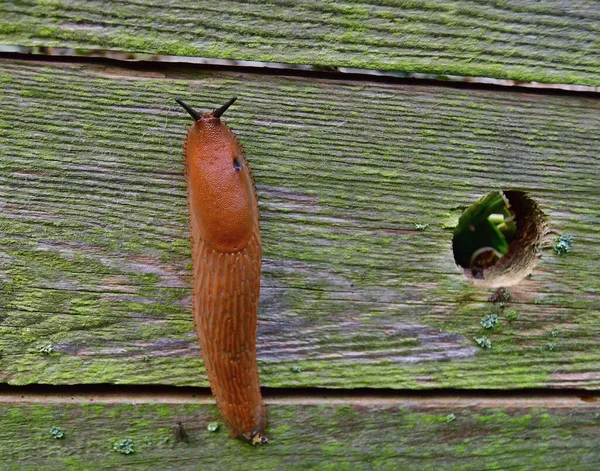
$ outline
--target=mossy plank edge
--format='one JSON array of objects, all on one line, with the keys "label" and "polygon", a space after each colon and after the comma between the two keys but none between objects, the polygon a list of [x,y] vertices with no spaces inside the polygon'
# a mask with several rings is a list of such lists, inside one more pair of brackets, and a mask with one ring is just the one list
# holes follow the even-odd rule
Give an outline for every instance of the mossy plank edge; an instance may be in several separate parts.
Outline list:
[{"label": "mossy plank edge", "polygon": [[[352,403],[348,404],[292,405],[268,404],[270,444],[258,448],[230,438],[215,406],[203,404],[0,404],[0,424],[3,431],[0,452],[5,470],[77,470],[116,469],[149,470],[308,470],[468,470],[543,469],[596,470],[600,461],[597,439],[600,432],[600,405],[582,402],[568,407],[522,407],[517,400],[513,406],[480,406],[475,397],[472,404],[437,403],[434,398],[426,405],[400,401],[377,404]],[[128,455],[113,450],[114,442],[131,438],[134,452]],[[174,432],[179,421],[186,433],[187,441],[178,441]],[[64,438],[57,439],[49,432],[53,426],[64,430]],[[207,425],[212,422],[220,424],[216,432],[207,431]]]},{"label": "mossy plank edge", "polygon": [[180,1],[166,5],[159,0],[107,2],[72,0],[8,0],[0,4],[0,44],[26,46],[63,47],[82,50],[99,49],[141,53],[315,65],[322,68],[345,67],[441,75],[479,76],[537,82],[600,85],[600,8],[595,0],[553,0],[542,2],[531,0],[515,0],[499,2],[431,0],[425,1],[324,2],[319,0],[263,2],[259,1],[213,0],[200,2]]},{"label": "mossy plank edge", "polygon": [[[0,380],[14,384],[44,383],[57,384],[91,383],[207,385],[193,330],[190,309],[190,249],[181,148],[190,119],[172,99],[180,95],[199,109],[210,109],[235,94],[241,96],[226,118],[246,148],[258,185],[264,253],[258,346],[262,385],[273,387],[511,388],[544,386],[594,388],[600,387],[599,213],[598,208],[600,100],[587,97],[322,80],[176,69],[162,73],[102,66],[4,61],[0,61],[0,208]],[[492,190],[505,187],[527,190],[547,215],[551,229],[574,235],[573,252],[559,257],[547,246],[531,278],[511,289],[510,303],[503,309],[485,301],[492,291],[471,286],[454,266],[448,225],[465,207]],[[485,331],[479,321],[490,312],[499,314],[500,326]],[[486,335],[492,340],[492,349],[479,349],[473,339]],[[415,230],[414,223],[430,224],[424,231]]]}]

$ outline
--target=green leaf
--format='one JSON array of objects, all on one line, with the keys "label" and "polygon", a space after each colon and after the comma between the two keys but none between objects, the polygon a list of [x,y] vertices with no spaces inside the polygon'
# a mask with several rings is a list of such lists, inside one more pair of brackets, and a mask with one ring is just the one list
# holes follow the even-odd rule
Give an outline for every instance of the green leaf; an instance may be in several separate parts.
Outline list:
[{"label": "green leaf", "polygon": [[455,259],[458,264],[466,268],[482,264],[477,261],[485,260],[484,267],[491,260],[499,258],[507,253],[516,229],[516,224],[510,211],[508,202],[501,191],[495,191],[467,208],[461,216],[454,233],[453,244]]}]

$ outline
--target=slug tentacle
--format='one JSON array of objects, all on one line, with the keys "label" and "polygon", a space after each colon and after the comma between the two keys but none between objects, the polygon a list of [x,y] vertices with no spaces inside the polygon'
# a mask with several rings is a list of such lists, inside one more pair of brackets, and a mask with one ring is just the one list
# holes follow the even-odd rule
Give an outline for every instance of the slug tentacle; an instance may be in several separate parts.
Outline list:
[{"label": "slug tentacle", "polygon": [[233,97],[228,103],[203,116],[178,98],[177,102],[196,120],[188,132],[184,146],[184,162],[189,208],[194,281],[192,302],[195,327],[213,395],[233,437],[244,438],[255,444],[267,443],[264,434],[267,424],[266,411],[260,390],[256,352],[257,313],[259,300],[262,250],[259,223],[258,203],[253,176],[241,146],[233,133],[219,118],[237,98]]},{"label": "slug tentacle", "polygon": [[178,98],[174,100],[183,107],[192,117],[192,118],[196,121],[200,120],[202,116],[199,113],[184,102]]},{"label": "slug tentacle", "polygon": [[233,96],[229,101],[220,107],[213,110],[212,115],[212,116],[216,118],[220,118],[231,105],[237,100],[237,96]]}]

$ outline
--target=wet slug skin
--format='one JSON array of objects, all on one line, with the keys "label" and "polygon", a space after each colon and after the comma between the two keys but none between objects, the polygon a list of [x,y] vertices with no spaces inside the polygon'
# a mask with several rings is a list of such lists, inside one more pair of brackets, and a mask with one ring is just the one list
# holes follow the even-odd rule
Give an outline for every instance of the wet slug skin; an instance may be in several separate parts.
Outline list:
[{"label": "wet slug skin", "polygon": [[181,100],[176,100],[194,119],[184,143],[184,162],[189,208],[194,280],[192,307],[196,331],[213,394],[232,436],[256,443],[265,443],[266,413],[260,390],[256,354],[256,335],[262,253],[257,198],[253,176],[242,148],[234,134],[219,117],[237,100],[235,96],[229,102],[209,113],[201,115]]}]

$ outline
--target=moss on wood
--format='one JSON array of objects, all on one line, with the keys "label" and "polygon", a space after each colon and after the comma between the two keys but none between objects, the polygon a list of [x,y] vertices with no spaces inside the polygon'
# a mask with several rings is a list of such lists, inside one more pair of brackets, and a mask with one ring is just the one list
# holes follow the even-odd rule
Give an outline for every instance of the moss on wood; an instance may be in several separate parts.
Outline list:
[{"label": "moss on wood", "polygon": [[574,3],[569,0],[490,2],[472,0],[459,2],[445,0],[396,2],[383,0],[368,3],[308,1],[299,2],[279,1],[274,2],[219,0],[171,3],[168,7],[158,0],[107,2],[72,0],[11,0],[0,3],[0,43],[9,45],[103,49],[131,52],[314,65],[320,68],[349,67],[440,75],[482,76],[527,81],[600,85],[600,31],[599,27],[600,11],[594,0],[584,0]]},{"label": "moss on wood", "polygon": [[[275,387],[507,388],[541,386],[597,388],[600,384],[599,309],[598,140],[600,102],[587,97],[322,80],[176,69],[161,73],[97,66],[29,63],[1,61],[0,173],[0,380],[12,383],[94,383],[206,385],[190,315],[190,253],[181,147],[190,119],[172,100],[180,95],[199,109],[210,109],[235,93],[241,97],[226,117],[245,147],[257,181],[262,220],[264,264],[258,345],[262,384]],[[574,236],[573,252],[560,257],[548,246],[531,278],[512,289],[508,309],[518,312],[514,320],[487,301],[490,292],[467,283],[454,265],[448,223],[465,207],[498,187],[528,190],[548,216],[551,228]],[[492,333],[484,333],[479,320],[487,314],[497,314],[500,322]],[[473,339],[488,335],[493,348],[481,350]],[[415,228],[416,223],[429,225],[424,232]]]},{"label": "moss on wood", "polygon": [[[600,407],[595,403],[564,401],[557,407],[551,401],[532,404],[516,400],[509,406],[488,400],[482,405],[432,399],[425,402],[396,400],[378,404],[355,402],[335,404],[268,404],[270,444],[259,448],[229,438],[224,426],[213,432],[207,430],[207,424],[221,421],[214,405],[172,404],[1,404],[0,422],[3,432],[0,451],[5,469],[36,470],[88,469],[235,470],[345,470],[420,470],[545,469],[593,470],[598,464],[597,436],[600,431]],[[121,444],[129,439],[134,453],[126,454],[115,451],[114,444]],[[187,433],[187,441],[178,441],[175,430],[179,421]],[[64,437],[58,440],[49,432],[54,425],[64,430]]]}]

